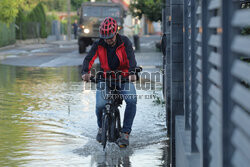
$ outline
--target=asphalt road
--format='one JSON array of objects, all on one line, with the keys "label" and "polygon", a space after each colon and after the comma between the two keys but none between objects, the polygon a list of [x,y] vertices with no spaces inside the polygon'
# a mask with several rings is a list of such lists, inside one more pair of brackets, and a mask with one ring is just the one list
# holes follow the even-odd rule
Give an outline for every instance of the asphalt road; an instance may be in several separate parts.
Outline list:
[{"label": "asphalt road", "polygon": [[[0,50],[0,63],[3,64],[17,66],[47,67],[71,66],[78,66],[82,64],[83,60],[87,53],[81,54],[78,53],[78,47],[76,39],[71,41],[56,41],[45,44],[23,45],[24,46],[13,47],[8,49]],[[160,36],[145,36],[140,39],[141,45],[141,52],[136,52],[135,54],[137,59],[138,65],[145,66],[150,66],[153,68],[161,65],[162,56],[160,52],[156,50],[155,46],[155,42],[160,41]],[[87,49],[87,52],[90,48],[90,45]]]},{"label": "asphalt road", "polygon": [[0,54],[5,57],[3,58],[5,59],[1,60],[1,64],[5,64],[17,66],[25,66],[46,67],[68,66],[74,66],[82,64],[83,58],[84,58],[86,54],[78,54],[78,49],[76,41],[72,41],[68,42],[64,41],[65,42],[49,43],[50,44],[30,45],[29,47],[25,47],[21,46],[21,47],[14,48],[0,52]]}]

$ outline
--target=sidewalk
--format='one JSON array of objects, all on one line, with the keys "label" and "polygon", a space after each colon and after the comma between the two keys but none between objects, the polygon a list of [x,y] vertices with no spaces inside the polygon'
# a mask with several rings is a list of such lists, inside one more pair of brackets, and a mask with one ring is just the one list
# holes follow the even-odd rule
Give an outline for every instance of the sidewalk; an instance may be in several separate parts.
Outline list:
[{"label": "sidewalk", "polygon": [[158,50],[155,45],[160,39],[160,36],[142,36],[140,40],[140,44],[141,48],[140,52],[135,52],[135,54],[138,66],[142,66],[143,67],[143,71],[152,72],[160,72],[160,71],[162,67],[162,52],[158,51]]},{"label": "sidewalk", "polygon": [[21,56],[33,51],[38,50],[42,50],[42,49],[58,47],[67,46],[69,47],[73,45],[77,45],[77,40],[73,40],[69,41],[65,40],[61,40],[55,41],[57,40],[37,39],[30,39],[32,40],[18,41],[15,44],[6,46],[4,47],[0,47],[0,60],[4,59],[8,56],[16,57],[17,56]]}]

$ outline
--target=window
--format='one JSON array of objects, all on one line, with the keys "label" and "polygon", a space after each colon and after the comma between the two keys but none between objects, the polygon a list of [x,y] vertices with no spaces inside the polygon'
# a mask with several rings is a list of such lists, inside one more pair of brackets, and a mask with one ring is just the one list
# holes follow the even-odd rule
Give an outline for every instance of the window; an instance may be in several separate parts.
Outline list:
[{"label": "window", "polygon": [[109,7],[93,6],[84,6],[83,9],[83,16],[87,16],[100,17],[109,17],[107,16],[114,17],[120,17],[120,8],[116,7]]}]

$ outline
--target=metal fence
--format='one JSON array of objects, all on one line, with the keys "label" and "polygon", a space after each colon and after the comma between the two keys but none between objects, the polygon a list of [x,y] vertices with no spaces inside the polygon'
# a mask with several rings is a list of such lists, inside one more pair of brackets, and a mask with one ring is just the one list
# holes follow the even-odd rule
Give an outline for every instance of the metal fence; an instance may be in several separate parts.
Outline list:
[{"label": "metal fence", "polygon": [[8,27],[6,24],[0,22],[0,47],[12,44],[16,43],[15,42],[15,28],[14,24],[10,24]]},{"label": "metal fence", "polygon": [[219,166],[230,167],[236,166],[243,167],[249,166],[250,162],[250,71],[250,36],[246,33],[246,27],[250,27],[250,8],[241,9],[250,5],[247,1],[233,0],[165,0],[163,23],[164,27],[163,45],[164,92],[164,96],[166,100],[166,109],[168,133],[170,137],[170,164],[173,166],[207,166],[215,167]]},{"label": "metal fence", "polygon": [[36,38],[40,38],[41,31],[41,27],[39,22],[25,22],[21,23],[17,25],[17,29],[16,34],[17,32],[16,38],[20,40],[32,39]]}]

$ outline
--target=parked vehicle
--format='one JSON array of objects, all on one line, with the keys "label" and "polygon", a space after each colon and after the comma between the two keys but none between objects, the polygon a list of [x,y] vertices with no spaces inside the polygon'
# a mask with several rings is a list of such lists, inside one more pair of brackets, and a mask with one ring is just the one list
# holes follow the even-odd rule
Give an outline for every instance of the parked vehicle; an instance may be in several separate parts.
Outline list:
[{"label": "parked vehicle", "polygon": [[78,37],[79,53],[83,53],[86,51],[86,47],[92,44],[94,40],[99,38],[99,27],[101,22],[107,17],[112,17],[117,21],[118,25],[118,29],[120,33],[124,33],[122,31],[125,14],[125,12],[120,4],[113,3],[97,2],[84,2],[81,6],[81,7],[78,11],[78,15],[80,16],[78,32]]}]

